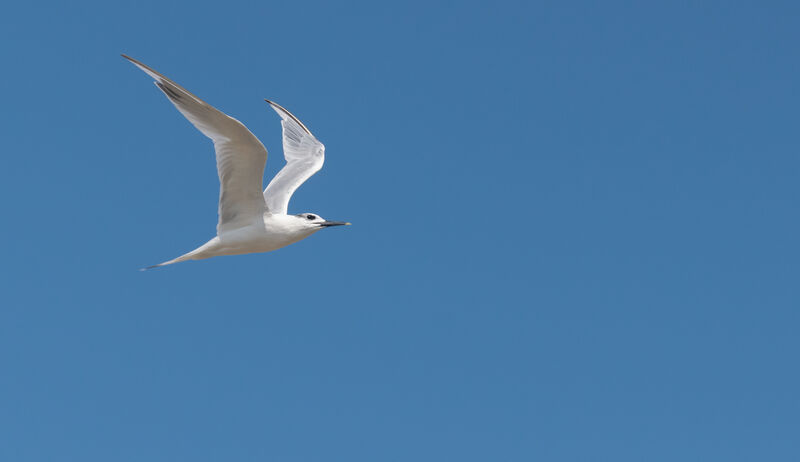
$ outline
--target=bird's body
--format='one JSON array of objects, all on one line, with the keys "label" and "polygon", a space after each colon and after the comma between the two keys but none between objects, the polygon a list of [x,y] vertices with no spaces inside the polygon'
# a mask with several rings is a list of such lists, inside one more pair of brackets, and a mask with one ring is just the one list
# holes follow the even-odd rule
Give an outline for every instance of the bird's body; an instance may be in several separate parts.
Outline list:
[{"label": "bird's body", "polygon": [[296,117],[276,103],[266,100],[282,119],[284,156],[287,162],[262,193],[261,188],[267,152],[263,145],[242,123],[217,110],[153,69],[130,57],[122,55],[154,79],[156,84],[184,116],[199,130],[214,142],[220,181],[219,218],[216,236],[200,247],[177,258],[150,267],[162,266],[188,260],[197,260],[219,256],[266,252],[278,249],[303,239],[326,227],[350,224],[342,222],[326,221],[317,215],[308,213],[293,215],[287,214],[289,200],[296,189],[323,166],[324,158],[324,147]]},{"label": "bird's body", "polygon": [[299,241],[322,229],[321,227],[314,229],[296,226],[292,215],[264,214],[262,220],[251,225],[224,232],[213,238],[200,247],[184,255],[156,266],[161,266],[188,260],[196,260],[220,256],[268,252],[281,248]]}]

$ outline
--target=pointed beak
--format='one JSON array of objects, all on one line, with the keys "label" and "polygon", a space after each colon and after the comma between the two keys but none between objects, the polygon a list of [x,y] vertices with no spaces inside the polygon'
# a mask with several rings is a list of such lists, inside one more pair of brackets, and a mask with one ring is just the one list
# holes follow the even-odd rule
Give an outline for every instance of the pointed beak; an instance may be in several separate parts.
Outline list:
[{"label": "pointed beak", "polygon": [[330,221],[326,221],[318,224],[322,227],[342,226],[343,225],[350,225],[352,224],[348,222]]}]

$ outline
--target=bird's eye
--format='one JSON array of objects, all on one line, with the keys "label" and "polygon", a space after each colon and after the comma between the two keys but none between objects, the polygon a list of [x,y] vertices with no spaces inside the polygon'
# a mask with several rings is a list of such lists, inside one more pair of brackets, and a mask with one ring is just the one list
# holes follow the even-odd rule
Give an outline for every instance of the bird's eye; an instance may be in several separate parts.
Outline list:
[{"label": "bird's eye", "polygon": [[316,217],[314,215],[310,214],[305,217],[309,220],[314,220]]}]

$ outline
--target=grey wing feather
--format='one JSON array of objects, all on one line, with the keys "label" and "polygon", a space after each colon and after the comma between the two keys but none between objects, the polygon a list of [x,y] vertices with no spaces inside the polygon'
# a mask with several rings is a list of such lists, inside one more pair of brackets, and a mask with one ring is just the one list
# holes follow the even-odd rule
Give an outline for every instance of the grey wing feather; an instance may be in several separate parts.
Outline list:
[{"label": "grey wing feather", "polygon": [[263,173],[267,157],[267,151],[261,142],[239,121],[223,113],[200,99],[182,87],[146,65],[123,54],[121,55],[156,80],[155,83],[182,114],[201,132],[213,141],[216,154],[217,168],[220,181],[219,218],[217,229],[218,233],[242,227],[262,219],[266,206],[261,190],[263,183]]},{"label": "grey wing feather", "polygon": [[274,102],[266,100],[282,119],[284,157],[287,163],[272,180],[264,191],[263,195],[270,212],[286,214],[288,209],[288,203],[295,190],[309,178],[323,167],[325,146],[315,138],[304,124],[286,109]]}]

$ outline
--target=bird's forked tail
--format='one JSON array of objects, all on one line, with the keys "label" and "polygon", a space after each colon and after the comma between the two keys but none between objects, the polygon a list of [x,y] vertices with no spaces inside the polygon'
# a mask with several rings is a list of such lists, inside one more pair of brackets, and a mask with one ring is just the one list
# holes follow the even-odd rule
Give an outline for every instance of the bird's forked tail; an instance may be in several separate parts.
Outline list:
[{"label": "bird's forked tail", "polygon": [[151,269],[165,266],[189,260],[196,260],[208,258],[218,254],[213,251],[220,247],[220,242],[218,237],[216,237],[200,247],[174,259],[140,269],[140,271],[146,271]]}]

